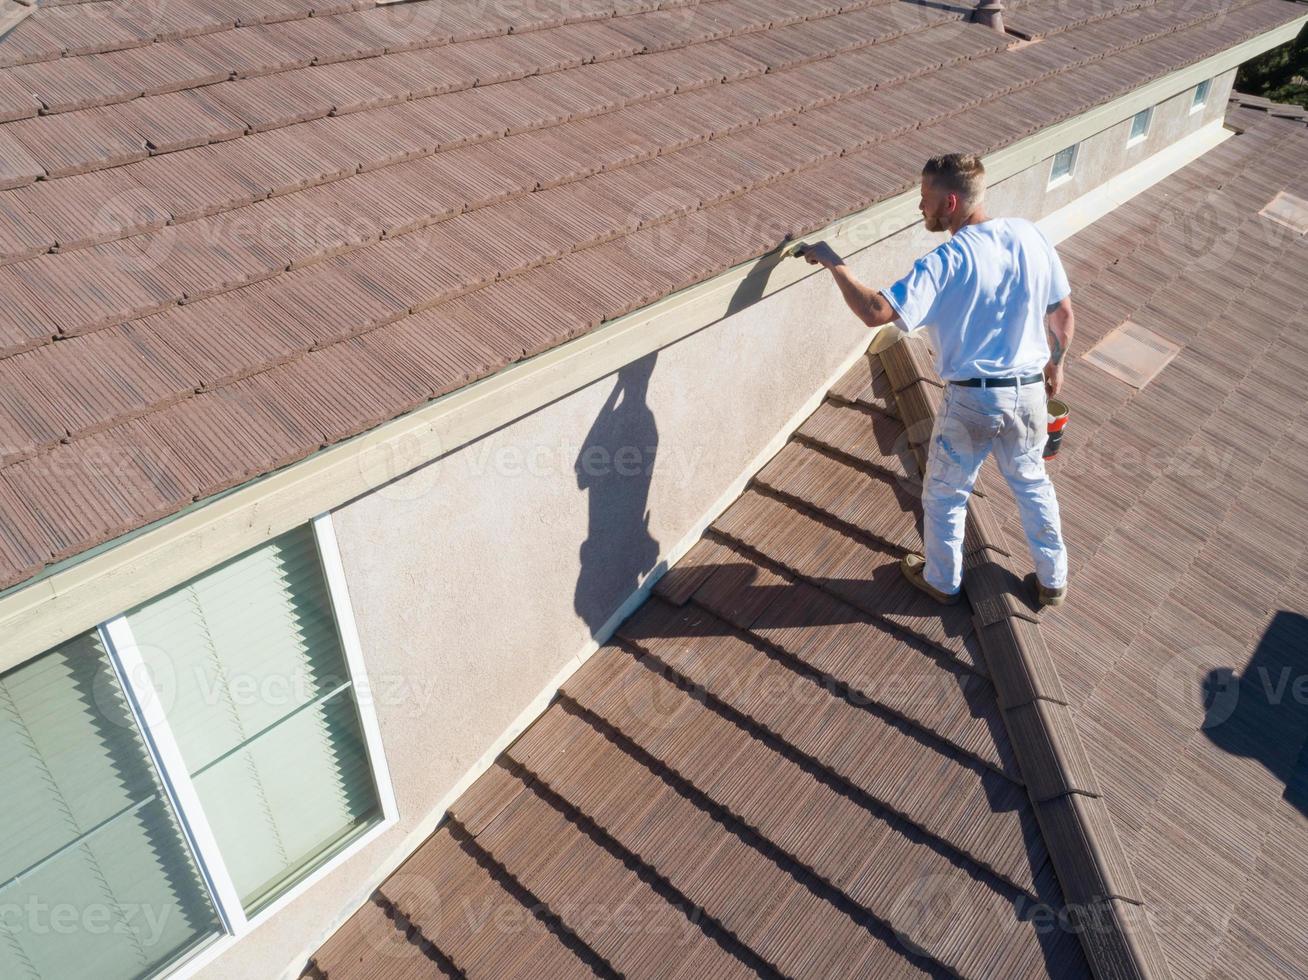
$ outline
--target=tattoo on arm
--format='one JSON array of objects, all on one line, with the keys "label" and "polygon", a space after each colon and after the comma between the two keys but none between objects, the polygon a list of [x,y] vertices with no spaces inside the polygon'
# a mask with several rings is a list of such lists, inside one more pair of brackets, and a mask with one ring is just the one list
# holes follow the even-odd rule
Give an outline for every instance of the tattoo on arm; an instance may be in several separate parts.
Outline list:
[{"label": "tattoo on arm", "polygon": [[883,323],[888,321],[894,318],[893,308],[889,304],[884,298],[880,291],[872,291],[870,298],[869,306],[874,319]]},{"label": "tattoo on arm", "polygon": [[1051,337],[1051,360],[1056,365],[1061,364],[1065,351],[1062,341],[1055,335]]}]

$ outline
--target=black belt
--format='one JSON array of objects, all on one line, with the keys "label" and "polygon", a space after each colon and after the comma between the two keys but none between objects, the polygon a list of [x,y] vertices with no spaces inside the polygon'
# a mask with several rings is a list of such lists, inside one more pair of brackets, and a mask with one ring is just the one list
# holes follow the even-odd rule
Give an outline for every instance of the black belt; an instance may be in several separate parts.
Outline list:
[{"label": "black belt", "polygon": [[1013,377],[995,378],[976,378],[954,381],[950,383],[966,387],[1015,387],[1018,383],[1025,384],[1033,384],[1043,380],[1043,374],[1033,374],[1017,378]]}]

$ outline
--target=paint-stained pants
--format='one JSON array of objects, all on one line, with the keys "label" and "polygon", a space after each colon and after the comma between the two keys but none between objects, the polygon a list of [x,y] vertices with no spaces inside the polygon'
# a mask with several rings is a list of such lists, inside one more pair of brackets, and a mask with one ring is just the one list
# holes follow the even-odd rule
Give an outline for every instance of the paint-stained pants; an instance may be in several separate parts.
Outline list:
[{"label": "paint-stained pants", "polygon": [[1059,511],[1053,487],[1041,458],[1047,435],[1046,394],[1042,382],[1014,387],[963,387],[950,383],[934,425],[923,486],[925,557],[925,581],[942,592],[956,593],[961,587],[963,536],[967,503],[980,468],[991,450],[1016,499],[1039,581],[1050,589],[1065,586],[1067,579],[1067,554],[1061,534]]}]

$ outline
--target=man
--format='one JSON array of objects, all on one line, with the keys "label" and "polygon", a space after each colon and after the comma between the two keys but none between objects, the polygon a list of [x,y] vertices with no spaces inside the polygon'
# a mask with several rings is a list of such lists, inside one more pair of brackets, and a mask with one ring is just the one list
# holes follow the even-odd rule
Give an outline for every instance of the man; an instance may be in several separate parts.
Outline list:
[{"label": "man", "polygon": [[934,426],[923,485],[925,555],[907,555],[900,566],[908,580],[941,603],[957,603],[961,588],[963,534],[967,502],[984,459],[992,451],[1015,497],[1036,568],[1041,605],[1059,605],[1066,596],[1067,564],[1056,498],[1041,457],[1047,433],[1046,400],[1062,388],[1064,359],[1074,331],[1069,285],[1058,255],[1040,230],[1028,220],[987,217],[983,207],[985,176],[979,157],[954,153],[929,159],[922,172],[920,208],[928,231],[949,231],[951,238],[917,261],[908,275],[880,293],[859,282],[825,241],[802,247],[797,254],[830,270],[852,310],[873,329],[893,322],[905,332],[925,326],[937,353],[937,369],[947,389]]}]

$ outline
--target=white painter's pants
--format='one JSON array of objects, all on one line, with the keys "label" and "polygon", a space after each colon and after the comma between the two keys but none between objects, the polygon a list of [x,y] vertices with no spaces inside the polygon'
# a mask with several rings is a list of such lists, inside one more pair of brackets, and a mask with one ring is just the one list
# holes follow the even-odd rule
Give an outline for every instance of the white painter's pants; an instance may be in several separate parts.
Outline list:
[{"label": "white painter's pants", "polygon": [[1061,534],[1058,504],[1041,455],[1047,438],[1046,393],[1042,382],[1012,387],[965,387],[949,383],[933,430],[923,488],[925,555],[925,581],[941,592],[956,593],[961,587],[963,537],[967,502],[982,464],[991,450],[1014,495],[1040,582],[1051,589],[1065,586],[1067,579],[1067,557]]}]

